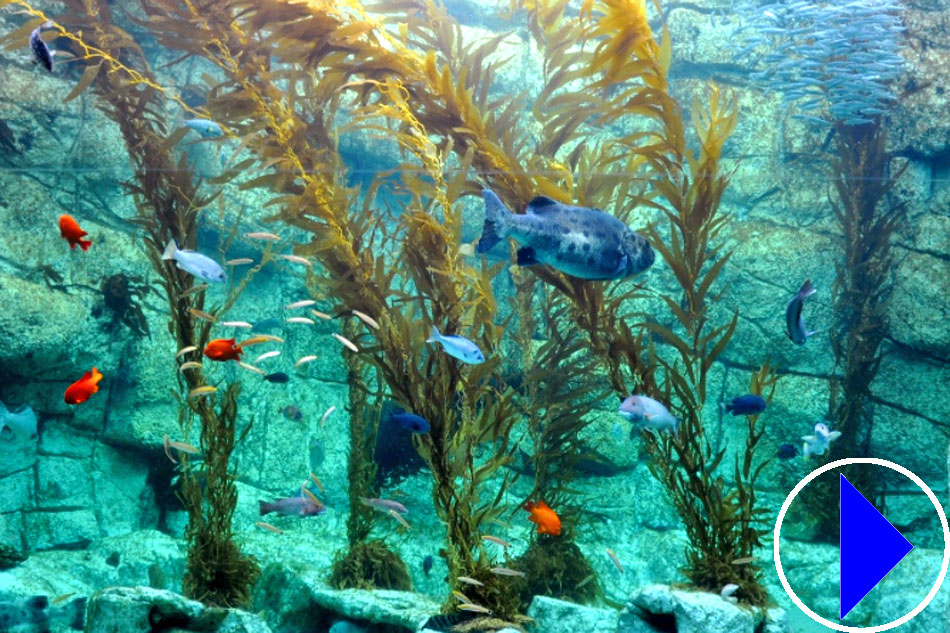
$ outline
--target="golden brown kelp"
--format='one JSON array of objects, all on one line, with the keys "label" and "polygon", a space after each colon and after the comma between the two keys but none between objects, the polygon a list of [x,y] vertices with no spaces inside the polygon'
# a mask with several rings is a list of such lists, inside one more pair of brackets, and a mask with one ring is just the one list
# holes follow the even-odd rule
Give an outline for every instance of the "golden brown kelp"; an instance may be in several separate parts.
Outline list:
[{"label": "golden brown kelp", "polygon": [[[143,229],[147,255],[162,280],[169,306],[169,331],[179,347],[196,346],[198,350],[182,358],[187,361],[198,357],[210,337],[211,322],[196,317],[195,311],[204,311],[204,292],[188,293],[195,279],[161,257],[166,243],[172,238],[182,247],[195,248],[198,213],[215,198],[200,192],[200,184],[182,159],[175,161],[168,136],[171,129],[163,115],[166,92],[156,81],[139,45],[127,33],[113,24],[110,5],[93,0],[67,0],[61,22],[54,25],[78,50],[86,70],[70,99],[91,86],[104,113],[117,124],[127,147],[135,178],[124,185],[136,202],[138,213],[135,222]],[[190,544],[184,585],[186,593],[211,605],[232,606],[245,604],[259,572],[256,560],[243,554],[233,538],[231,523],[238,495],[229,461],[238,438],[237,413],[238,383],[227,386],[216,408],[214,397],[188,397],[194,390],[209,387],[201,370],[176,373],[184,396],[178,393],[180,427],[187,436],[196,415],[200,422],[200,448],[203,458],[198,469],[182,454],[184,504],[189,515],[187,535]],[[233,304],[253,273],[249,273],[242,283],[232,287],[224,303],[211,312],[223,313]],[[38,20],[46,18],[30,8]]]},{"label": "golden brown kelp", "polygon": [[[832,380],[832,408],[830,412],[834,430],[841,432],[840,438],[831,444],[826,460],[869,456],[874,417],[871,387],[881,365],[881,345],[889,330],[887,310],[893,287],[893,259],[890,249],[893,235],[905,218],[905,205],[888,203],[885,198],[907,166],[892,173],[883,124],[878,119],[872,124],[857,126],[835,123],[836,156],[831,163],[831,173],[835,189],[831,204],[843,236],[843,253],[836,264],[836,274],[832,289],[834,304],[834,325],[830,335],[839,376]],[[826,538],[836,538],[839,528],[836,501],[838,494],[837,479],[818,480],[819,486],[807,497],[809,505],[819,518],[819,533]],[[883,504],[883,485],[875,476],[875,469],[846,467],[843,472],[853,484],[867,496]]]},{"label": "golden brown kelp", "polygon": [[[607,0],[587,3],[579,19],[587,20],[586,33],[598,42],[591,57],[576,60],[587,64],[587,77],[600,78],[589,85],[603,89],[606,103],[597,122],[605,125],[632,118],[641,123],[632,132],[600,147],[587,164],[614,166],[614,172],[630,180],[647,177],[662,204],[640,191],[620,190],[623,196],[614,198],[618,185],[602,177],[585,188],[608,198],[594,201],[602,204],[617,201],[618,217],[626,219],[635,204],[662,208],[668,230],[651,227],[645,233],[675,275],[683,296],[660,295],[676,320],[674,329],[660,325],[651,316],[632,329],[619,319],[623,301],[637,296],[636,288],[628,289],[621,301],[605,298],[604,284],[576,281],[546,270],[538,274],[573,300],[577,324],[589,333],[593,350],[607,361],[611,385],[622,395],[633,385],[637,391],[670,403],[682,419],[678,435],[645,436],[654,474],[664,483],[686,526],[690,541],[685,572],[693,584],[717,589],[732,581],[740,585],[740,596],[756,604],[764,604],[766,595],[754,568],[730,564],[750,555],[762,535],[756,524],[762,511],[755,507],[754,482],[761,466],[751,467],[760,432],[751,419],[747,445],[731,491],[716,471],[725,453],[715,453],[706,438],[701,416],[706,400],[706,375],[733,335],[738,316],[720,324],[710,324],[708,308],[717,298],[710,290],[730,256],[716,244],[727,219],[719,213],[719,201],[729,179],[720,170],[721,148],[735,126],[736,108],[713,87],[708,111],[697,104],[693,108],[694,127],[702,148],[696,156],[686,150],[679,107],[667,92],[671,41],[655,42],[646,17],[646,3],[632,0]],[[675,350],[671,359],[658,355],[644,343],[644,331],[656,336]],[[558,10],[543,15],[542,9],[559,6],[554,1],[534,3],[536,20],[565,20]]]},{"label": "golden brown kelp", "polygon": [[[388,53],[380,41],[400,47],[352,3],[355,13],[324,4],[292,5],[275,2],[221,2],[199,5],[148,0],[145,5],[151,19],[144,23],[167,47],[182,49],[213,62],[225,78],[211,89],[208,105],[215,119],[227,124],[251,155],[240,164],[241,169],[261,169],[262,175],[244,184],[248,187],[266,187],[278,193],[276,219],[308,231],[310,242],[297,245],[296,252],[316,258],[324,269],[318,280],[329,299],[368,314],[381,325],[363,347],[395,401],[430,420],[432,430],[417,440],[417,447],[433,469],[435,507],[448,527],[447,557],[452,578],[464,574],[481,576],[486,585],[472,596],[502,614],[513,612],[517,600],[505,593],[503,578],[488,573],[492,561],[481,549],[478,526],[499,512],[505,481],[498,494],[483,498],[487,482],[510,457],[509,431],[517,418],[510,391],[496,381],[498,361],[492,358],[480,366],[462,367],[436,348],[427,353],[424,343],[431,322],[448,335],[460,331],[475,339],[490,356],[503,331],[493,323],[496,310],[490,283],[495,268],[472,268],[458,253],[461,218],[456,202],[466,183],[461,179],[443,181],[443,154],[429,139],[427,129],[407,106],[410,93],[400,75],[425,76],[426,66],[417,56]],[[382,126],[384,116],[392,121],[385,129],[435,184],[407,175],[404,183],[414,197],[396,229],[402,246],[399,267],[388,267],[374,240],[379,223],[372,214],[353,210],[353,192],[342,185],[342,163],[336,149],[332,117],[343,94],[356,93],[361,101],[355,124],[363,127]],[[475,460],[477,445],[493,444],[485,460]],[[293,69],[272,70],[277,60],[295,65]],[[277,89],[275,81],[287,81],[289,89]]]}]

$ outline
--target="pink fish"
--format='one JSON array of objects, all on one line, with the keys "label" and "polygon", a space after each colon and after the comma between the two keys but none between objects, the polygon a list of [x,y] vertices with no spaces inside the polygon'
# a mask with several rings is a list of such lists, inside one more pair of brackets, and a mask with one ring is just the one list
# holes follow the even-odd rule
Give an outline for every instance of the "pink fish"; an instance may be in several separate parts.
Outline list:
[{"label": "pink fish", "polygon": [[367,506],[383,512],[387,512],[391,510],[401,514],[408,514],[408,510],[400,503],[395,501],[383,499],[369,498],[361,497],[361,502]]},{"label": "pink fish", "polygon": [[312,498],[305,496],[295,496],[287,498],[279,499],[272,503],[263,501],[259,501],[259,511],[261,516],[273,513],[289,516],[316,516],[326,512],[326,508],[322,505],[315,503]]}]

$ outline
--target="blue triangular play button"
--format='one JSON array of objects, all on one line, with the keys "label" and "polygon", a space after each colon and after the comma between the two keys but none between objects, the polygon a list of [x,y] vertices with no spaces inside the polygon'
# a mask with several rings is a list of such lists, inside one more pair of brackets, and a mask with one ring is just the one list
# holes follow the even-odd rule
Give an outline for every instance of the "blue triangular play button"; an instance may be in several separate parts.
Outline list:
[{"label": "blue triangular play button", "polygon": [[840,476],[840,619],[844,618],[914,547],[842,474]]}]

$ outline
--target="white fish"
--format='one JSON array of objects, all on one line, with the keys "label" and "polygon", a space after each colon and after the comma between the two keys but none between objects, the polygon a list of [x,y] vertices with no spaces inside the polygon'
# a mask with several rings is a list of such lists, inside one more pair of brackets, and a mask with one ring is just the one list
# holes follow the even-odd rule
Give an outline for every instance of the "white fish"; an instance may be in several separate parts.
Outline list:
[{"label": "white fish", "polygon": [[226,281],[227,277],[222,267],[212,259],[198,252],[178,249],[174,241],[170,239],[162,255],[162,260],[175,260],[179,268],[202,280],[215,283],[222,283]]},{"label": "white fish", "polygon": [[673,416],[663,404],[658,401],[647,396],[631,395],[621,403],[618,413],[625,419],[634,423],[634,430],[646,429],[654,432],[668,430],[675,435],[678,430],[679,419]]},{"label": "white fish", "polygon": [[354,352],[359,352],[359,349],[353,342],[337,333],[332,333],[331,335],[347,348]]},{"label": "white fish", "polygon": [[197,350],[198,348],[192,345],[193,346],[187,346],[183,348],[176,353],[176,359],[186,354]]},{"label": "white fish", "polygon": [[217,324],[224,327],[229,327],[249,329],[253,327],[251,324],[245,321],[224,321]]},{"label": "white fish", "polygon": [[320,420],[320,426],[322,427],[331,414],[336,410],[336,406],[332,406],[327,409],[323,415]]},{"label": "white fish", "polygon": [[323,312],[318,311],[311,308],[310,312],[315,316],[318,318],[325,320],[332,320],[332,316]]},{"label": "white fish", "polygon": [[312,300],[302,300],[287,305],[283,308],[286,310],[289,310],[306,307],[310,306],[315,305],[316,301]]},{"label": "white fish", "polygon": [[274,350],[270,351],[260,354],[255,360],[255,364],[260,362],[260,361],[275,357],[281,355],[281,351]]},{"label": "white fish", "polygon": [[264,232],[248,232],[250,233],[245,233],[245,237],[252,239],[256,239],[266,241],[270,241],[275,242],[280,241],[281,238],[277,235],[272,233]]},{"label": "white fish", "polygon": [[358,310],[352,309],[351,312],[361,320],[368,325],[374,329],[379,330],[379,325],[377,321],[366,314]]},{"label": "white fish", "polygon": [[434,324],[431,330],[431,335],[426,341],[427,343],[436,342],[440,344],[445,352],[451,356],[467,364],[479,364],[484,362],[485,358],[483,354],[476,344],[470,340],[461,336],[447,335],[442,335],[438,330]]},{"label": "white fish", "polygon": [[294,368],[298,368],[303,365],[315,361],[318,357],[315,355],[309,355],[301,357],[294,365]]},{"label": "white fish", "polygon": [[829,427],[823,422],[817,422],[814,427],[814,435],[803,436],[803,456],[806,460],[812,455],[824,455],[826,451],[830,448],[830,443],[841,436],[841,432],[837,431],[830,431]]},{"label": "white fish", "polygon": [[738,584],[730,583],[723,586],[721,590],[720,594],[723,599],[736,604],[738,600],[734,596],[735,593],[739,588]]},{"label": "white fish", "polygon": [[303,257],[295,255],[290,255],[282,254],[277,256],[287,261],[304,265],[311,269],[313,265],[312,262]]},{"label": "white fish", "polygon": [[244,369],[251,371],[265,377],[266,372],[250,364],[238,361],[238,365]]},{"label": "white fish", "polygon": [[285,318],[285,322],[290,323],[301,324],[314,325],[315,323],[313,320],[306,317],[291,317],[286,319]]},{"label": "white fish", "polygon": [[246,265],[254,263],[252,259],[248,258],[237,258],[226,261],[226,265],[231,266]]}]

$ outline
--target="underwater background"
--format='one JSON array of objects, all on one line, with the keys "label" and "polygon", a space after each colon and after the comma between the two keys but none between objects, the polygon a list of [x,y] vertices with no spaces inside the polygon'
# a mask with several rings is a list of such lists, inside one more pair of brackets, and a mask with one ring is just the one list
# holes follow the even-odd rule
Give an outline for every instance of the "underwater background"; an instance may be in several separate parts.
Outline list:
[{"label": "underwater background", "polygon": [[[844,457],[886,458],[913,471],[946,503],[950,414],[950,136],[947,99],[950,6],[941,1],[732,2],[355,0],[0,0],[0,632],[89,631],[403,632],[407,631],[682,632],[804,632],[825,630],[791,602],[773,563],[773,527],[789,491],[814,468]],[[915,545],[913,552],[841,622],[855,627],[889,623],[917,606],[941,573],[944,533],[929,497],[904,476],[857,464],[841,471]],[[790,503],[781,532],[782,565],[790,587],[816,614],[838,621],[838,483],[828,472]],[[947,587],[900,631],[950,631]]]}]

